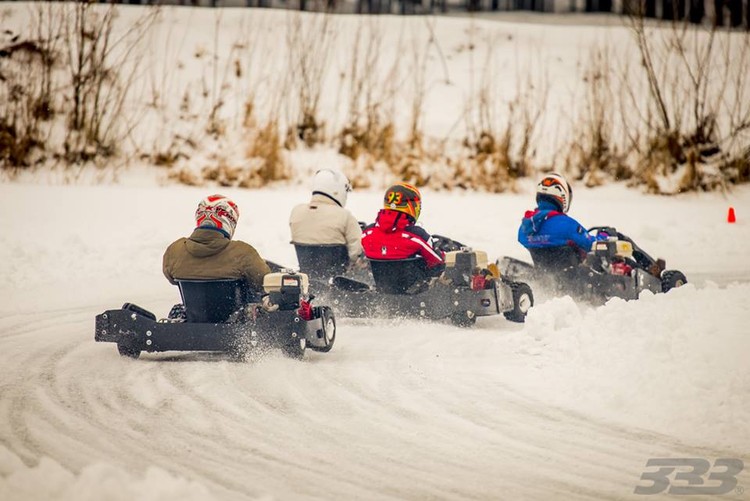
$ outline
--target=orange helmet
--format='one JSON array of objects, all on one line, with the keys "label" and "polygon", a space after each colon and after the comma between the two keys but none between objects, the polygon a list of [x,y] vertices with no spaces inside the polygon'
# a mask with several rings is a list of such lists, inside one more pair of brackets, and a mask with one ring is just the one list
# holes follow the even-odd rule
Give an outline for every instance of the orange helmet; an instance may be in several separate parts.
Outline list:
[{"label": "orange helmet", "polygon": [[421,194],[417,188],[407,183],[397,183],[386,190],[384,198],[384,208],[399,211],[408,215],[417,221],[421,211]]}]

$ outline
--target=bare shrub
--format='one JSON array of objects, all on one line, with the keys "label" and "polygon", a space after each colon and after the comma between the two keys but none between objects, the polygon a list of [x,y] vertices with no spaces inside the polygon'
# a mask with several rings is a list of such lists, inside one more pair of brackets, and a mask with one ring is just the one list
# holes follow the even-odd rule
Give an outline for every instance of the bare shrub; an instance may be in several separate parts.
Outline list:
[{"label": "bare shrub", "polygon": [[285,180],[290,178],[290,172],[282,150],[282,139],[279,125],[275,120],[271,120],[261,127],[255,128],[250,135],[248,148],[246,156],[250,159],[253,164],[240,185],[244,187],[256,187],[265,185],[273,181]]},{"label": "bare shrub", "polygon": [[8,40],[0,49],[0,155],[3,169],[19,169],[44,160],[44,145],[48,138],[48,132],[43,124],[55,116],[57,103],[53,100],[53,72],[60,59],[58,47],[61,38],[62,22],[60,16],[56,16],[51,4],[34,5],[31,30],[32,36],[25,38],[23,34],[5,30]]},{"label": "bare shrub", "polygon": [[371,18],[361,23],[351,51],[348,72],[342,74],[342,79],[348,79],[349,95],[346,123],[338,135],[338,152],[355,160],[363,154],[369,154],[374,161],[384,161],[390,165],[394,159],[395,126],[393,117],[400,59],[396,57],[385,74],[380,71],[383,66],[382,53],[383,32],[378,18]]},{"label": "bare shrub", "polygon": [[435,18],[423,18],[427,34],[426,41],[422,44],[415,40],[411,41],[411,66],[408,72],[411,78],[410,120],[406,138],[399,150],[396,161],[391,170],[396,176],[419,186],[428,185],[442,187],[446,187],[445,167],[439,169],[438,165],[448,163],[444,160],[445,150],[445,141],[430,141],[425,136],[422,123],[425,101],[432,84],[438,82],[428,81],[428,64],[436,55],[442,64],[444,73],[438,83],[451,84],[443,51],[435,34]]},{"label": "bare shrub", "polygon": [[195,173],[193,170],[185,168],[174,170],[170,170],[168,174],[168,179],[184,185],[191,186],[200,186],[204,183],[202,177]]},{"label": "bare shrub", "polygon": [[333,18],[330,14],[310,15],[295,12],[289,14],[286,33],[287,51],[292,80],[296,88],[297,99],[296,120],[290,120],[294,125],[294,134],[309,147],[324,140],[324,123],[319,116],[319,104],[329,64],[329,59],[335,38],[335,30],[331,23]]},{"label": "bare shrub", "polygon": [[72,163],[113,156],[116,152],[120,141],[126,136],[133,124],[124,123],[123,109],[139,66],[138,48],[145,33],[149,28],[158,14],[158,9],[151,9],[120,35],[115,34],[114,21],[118,14],[117,7],[113,4],[104,9],[98,9],[96,4],[85,0],[79,0],[62,9],[61,14],[66,17],[63,26],[63,42],[69,75],[70,108],[68,112],[67,134],[64,145],[66,161]]},{"label": "bare shrub", "polygon": [[534,170],[534,138],[540,126],[548,95],[546,76],[535,75],[530,69],[526,69],[526,77],[517,79],[515,96],[506,104],[502,121],[494,98],[499,94],[496,87],[496,67],[494,63],[493,40],[487,40],[481,81],[474,97],[467,102],[464,117],[466,125],[466,136],[463,141],[465,157],[457,162],[462,165],[461,171],[470,173],[471,181],[467,181],[468,187],[496,192],[514,188],[514,180],[526,176]]},{"label": "bare shrub", "polygon": [[642,17],[631,18],[631,28],[643,62],[641,75],[645,82],[647,99],[644,105],[636,90],[630,92],[631,104],[639,109],[644,132],[632,146],[640,153],[635,171],[635,182],[645,184],[650,191],[661,193],[678,193],[683,191],[725,189],[727,183],[740,179],[747,170],[747,151],[750,146],[750,75],[750,34],[723,32],[714,27],[707,29],[686,24],[673,24],[666,30],[647,30]]},{"label": "bare shrub", "polygon": [[576,122],[572,124],[572,138],[564,162],[564,170],[573,174],[574,179],[583,180],[587,186],[595,186],[603,184],[607,180],[625,180],[630,178],[632,173],[625,163],[625,153],[616,145],[615,116],[616,109],[613,105],[617,100],[616,95],[612,88],[613,68],[610,51],[607,47],[600,47],[593,50],[589,55],[583,71],[584,95],[574,101],[583,104],[576,110],[579,115]]},{"label": "bare shrub", "polygon": [[[40,2],[30,6],[31,18],[28,34],[16,33],[13,42],[0,50],[0,97],[0,121],[3,167],[20,168],[42,162],[51,157],[67,165],[110,157],[116,154],[121,143],[125,141],[135,124],[123,111],[139,66],[138,48],[145,33],[157,15],[159,9],[151,9],[122,33],[115,33],[114,22],[118,12],[116,5],[100,6],[88,1],[81,0],[71,3]],[[52,132],[61,130],[62,134]]]},{"label": "bare shrub", "polygon": [[[381,19],[369,17],[361,21],[348,56],[347,66],[339,72],[342,87],[349,89],[344,125],[336,134],[336,145],[339,153],[354,160],[354,167],[349,177],[355,188],[370,187],[374,172],[387,173],[401,155],[394,118],[397,94],[404,80],[400,72],[402,65],[401,50],[397,50],[391,62],[384,59],[384,32]],[[403,40],[399,38],[398,45],[402,46]]]},{"label": "bare shrub", "polygon": [[[222,117],[221,112],[228,100],[228,94],[234,83],[241,81],[244,74],[244,67],[240,60],[249,49],[250,58],[255,57],[254,44],[249,43],[254,31],[251,27],[241,31],[242,37],[231,44],[228,53],[222,53],[219,43],[219,37],[223,30],[223,9],[215,9],[214,19],[212,59],[208,62],[210,69],[210,85],[206,84],[204,74],[204,94],[209,101],[209,108],[206,125],[206,133],[217,138],[225,135],[229,126]],[[224,61],[223,66],[218,65],[220,53]]]},{"label": "bare shrub", "polygon": [[45,109],[43,91],[29,68],[39,68],[45,58],[41,54],[43,50],[32,42],[25,41],[0,48],[0,71],[3,77],[0,82],[0,154],[5,169],[28,168],[33,151],[42,145],[40,122],[47,114],[38,113]]}]

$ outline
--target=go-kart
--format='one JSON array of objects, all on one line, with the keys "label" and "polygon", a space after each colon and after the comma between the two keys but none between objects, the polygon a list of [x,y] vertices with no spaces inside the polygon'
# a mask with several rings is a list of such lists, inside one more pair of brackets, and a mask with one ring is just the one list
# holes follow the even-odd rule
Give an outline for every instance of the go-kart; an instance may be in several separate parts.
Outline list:
[{"label": "go-kart", "polygon": [[365,260],[370,281],[359,280],[343,274],[346,250],[344,246],[295,245],[300,269],[311,275],[311,289],[315,294],[334,306],[338,314],[345,317],[390,317],[423,318],[435,320],[450,319],[453,324],[464,327],[473,325],[478,317],[502,314],[510,321],[523,322],[534,301],[532,290],[528,284],[499,278],[489,270],[486,253],[469,249],[450,239],[436,235],[432,237],[440,242],[436,247],[447,250],[445,270],[438,276],[432,275],[421,257],[398,260]]},{"label": "go-kart", "polygon": [[570,295],[575,298],[601,305],[611,298],[616,297],[628,300],[637,299],[642,291],[648,290],[654,293],[667,292],[688,282],[685,275],[678,270],[665,270],[665,260],[655,259],[638,246],[634,241],[614,228],[601,226],[588,230],[596,239],[590,252],[581,255],[577,249],[572,247],[561,247],[549,249],[529,249],[533,264],[510,257],[501,258],[497,263],[501,273],[512,280],[526,280],[541,290],[550,291],[554,295]]},{"label": "go-kart", "polygon": [[336,322],[332,309],[326,306],[313,307],[308,296],[309,278],[303,273],[274,272],[265,276],[263,286],[268,299],[264,302],[250,291],[243,280],[179,280],[178,284],[183,302],[172,309],[168,318],[157,320],[156,315],[132,303],[125,303],[121,309],[108,310],[95,317],[95,341],[116,343],[120,355],[137,359],[141,352],[188,351],[224,352],[243,360],[255,351],[261,351],[271,348],[280,348],[284,354],[292,358],[303,359],[306,348],[326,353],[332,349],[336,333]]}]

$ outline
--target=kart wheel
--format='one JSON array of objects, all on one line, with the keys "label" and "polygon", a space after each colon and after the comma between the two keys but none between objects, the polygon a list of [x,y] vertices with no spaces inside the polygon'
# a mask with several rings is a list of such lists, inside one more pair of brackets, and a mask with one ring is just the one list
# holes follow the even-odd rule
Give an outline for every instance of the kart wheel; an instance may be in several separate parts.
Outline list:
[{"label": "kart wheel", "polygon": [[135,348],[126,345],[121,343],[117,344],[118,351],[121,356],[130,358],[134,359],[138,359],[141,351]]},{"label": "kart wheel", "polygon": [[512,282],[508,284],[511,287],[513,300],[513,309],[503,313],[506,319],[513,322],[524,323],[528,311],[534,304],[533,292],[528,284],[521,282]]},{"label": "kart wheel", "polygon": [[324,347],[317,347],[310,344],[309,348],[315,351],[322,352],[329,352],[332,348],[335,341],[336,331],[336,326],[335,317],[331,308],[325,306],[321,307],[316,307],[316,317],[321,319],[323,330],[323,337],[326,343]]},{"label": "kart wheel", "polygon": [[302,338],[296,339],[289,344],[282,345],[282,351],[285,356],[295,359],[299,360],[303,359],[305,352],[306,346],[306,340],[303,336]]},{"label": "kart wheel", "polygon": [[687,280],[685,276],[682,272],[675,270],[668,270],[663,272],[661,277],[662,291],[667,292],[672,289],[683,285],[687,283]]},{"label": "kart wheel", "polygon": [[450,318],[453,325],[460,327],[469,327],[473,326],[476,322],[476,316],[473,312],[469,311],[462,311],[460,312],[454,312]]}]

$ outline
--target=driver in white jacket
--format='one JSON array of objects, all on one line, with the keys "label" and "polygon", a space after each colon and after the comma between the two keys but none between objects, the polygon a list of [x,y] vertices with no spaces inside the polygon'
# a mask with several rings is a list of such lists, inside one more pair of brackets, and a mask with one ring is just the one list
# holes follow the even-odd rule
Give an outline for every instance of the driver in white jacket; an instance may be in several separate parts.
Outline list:
[{"label": "driver in white jacket", "polygon": [[342,244],[347,246],[350,265],[356,264],[362,254],[361,237],[361,228],[357,220],[349,210],[345,209],[348,193],[352,189],[348,179],[343,173],[329,169],[322,169],[317,172],[313,179],[312,197],[309,203],[297,205],[293,209],[290,216],[291,239],[293,244],[310,244],[321,245]]}]

